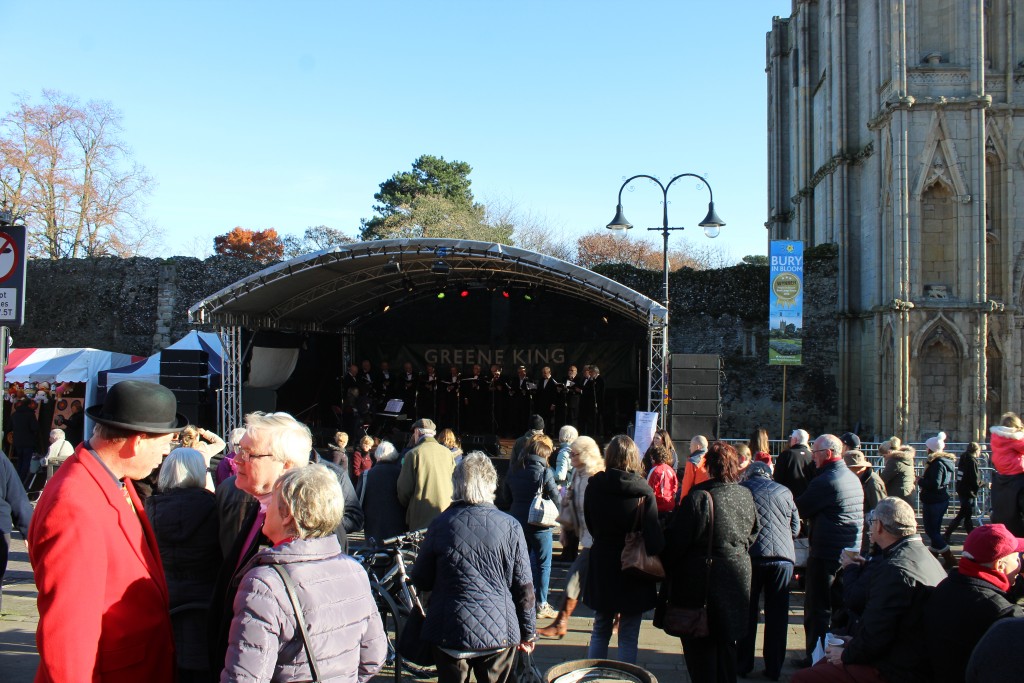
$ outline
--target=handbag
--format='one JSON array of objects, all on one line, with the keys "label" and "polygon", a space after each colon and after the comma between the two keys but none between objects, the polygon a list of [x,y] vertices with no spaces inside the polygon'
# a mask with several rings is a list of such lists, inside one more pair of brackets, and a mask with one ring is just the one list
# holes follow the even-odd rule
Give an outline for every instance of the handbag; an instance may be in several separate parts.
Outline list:
[{"label": "handbag", "polygon": [[433,644],[422,640],[422,630],[426,615],[418,607],[414,606],[405,621],[397,640],[396,648],[404,659],[420,666],[431,666],[435,664]]},{"label": "handbag", "polygon": [[575,505],[573,496],[574,494],[571,484],[561,501],[560,510],[556,522],[566,530],[575,530],[576,526],[576,520]]},{"label": "handbag", "polygon": [[546,528],[554,527],[558,524],[557,519],[559,515],[559,508],[554,501],[544,498],[543,482],[532,501],[529,512],[528,521],[531,525]]},{"label": "handbag", "polygon": [[621,556],[621,567],[623,572],[637,578],[653,581],[664,579],[666,575],[663,564],[658,556],[647,554],[642,528],[642,516],[645,497],[640,497],[637,503],[632,532],[626,533],[624,546]]},{"label": "handbag", "polygon": [[703,604],[698,608],[679,607],[671,604],[667,604],[662,621],[662,628],[667,634],[678,637],[687,637],[692,638],[707,637],[710,633],[708,621],[707,606],[712,563],[712,542],[714,531],[714,503],[710,492],[706,492],[709,500],[710,520],[708,535],[708,544],[705,559],[706,568],[704,598]]},{"label": "handbag", "polygon": [[307,657],[312,677],[311,681],[315,683],[321,680],[317,662],[312,650],[306,625],[296,593],[294,584],[289,574],[281,565],[273,564],[271,566],[280,576],[284,584],[286,591],[295,613],[298,627]]},{"label": "handbag", "polygon": [[510,680],[516,683],[544,683],[545,679],[540,673],[535,664],[531,654],[523,651],[517,651],[512,675]]}]

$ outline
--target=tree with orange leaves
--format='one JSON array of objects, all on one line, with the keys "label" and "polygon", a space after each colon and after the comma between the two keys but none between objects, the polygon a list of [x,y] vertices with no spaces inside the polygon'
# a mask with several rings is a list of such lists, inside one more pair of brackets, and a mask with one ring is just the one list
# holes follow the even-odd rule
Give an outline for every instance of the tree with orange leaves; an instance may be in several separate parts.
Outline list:
[{"label": "tree with orange leaves", "polygon": [[261,263],[268,263],[281,259],[284,252],[284,244],[277,231],[271,227],[265,230],[255,231],[236,226],[232,231],[214,238],[214,247],[217,254],[252,260]]}]

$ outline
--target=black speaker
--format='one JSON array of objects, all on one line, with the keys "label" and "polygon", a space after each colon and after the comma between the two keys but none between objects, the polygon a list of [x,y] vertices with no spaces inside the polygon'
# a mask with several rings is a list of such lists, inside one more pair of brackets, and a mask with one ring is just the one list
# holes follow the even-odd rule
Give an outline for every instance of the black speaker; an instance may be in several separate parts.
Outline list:
[{"label": "black speaker", "polygon": [[480,450],[493,457],[501,456],[501,448],[499,440],[496,435],[467,435],[462,436],[461,447],[464,453],[467,453],[474,450]]},{"label": "black speaker", "polygon": [[161,384],[166,387],[173,390],[204,391],[208,388],[209,383],[207,377],[203,376],[194,377],[190,376],[181,377],[177,376],[165,376],[161,378]]},{"label": "black speaker", "polygon": [[688,443],[694,436],[702,435],[713,441],[718,438],[718,418],[711,416],[694,416],[672,415],[670,419],[671,428],[670,432],[673,436],[673,440]]},{"label": "black speaker", "polygon": [[177,389],[172,389],[179,406],[186,404],[189,405],[194,405],[210,403],[212,400],[211,396],[213,392],[205,391],[201,391]]},{"label": "black speaker", "polygon": [[718,385],[720,380],[720,374],[718,369],[690,369],[686,368],[680,369],[673,367],[671,377],[672,385],[684,384],[689,385]]},{"label": "black speaker", "polygon": [[720,356],[713,354],[671,354],[671,367],[674,369],[712,369],[716,370],[720,369]]},{"label": "black speaker", "polygon": [[673,416],[709,416],[717,418],[720,410],[719,401],[715,400],[672,400],[670,404],[670,411]]},{"label": "black speaker", "polygon": [[671,397],[673,402],[678,401],[711,400],[718,401],[720,397],[718,383],[711,385],[687,385],[673,384],[671,388]]},{"label": "black speaker", "polygon": [[170,363],[164,362],[160,362],[160,376],[187,376],[191,377],[205,375],[209,373],[209,366],[205,363],[180,363],[174,362]]},{"label": "black speaker", "polygon": [[178,349],[164,349],[161,353],[161,364],[166,363],[176,363],[207,364],[209,359],[209,354],[204,350]]}]

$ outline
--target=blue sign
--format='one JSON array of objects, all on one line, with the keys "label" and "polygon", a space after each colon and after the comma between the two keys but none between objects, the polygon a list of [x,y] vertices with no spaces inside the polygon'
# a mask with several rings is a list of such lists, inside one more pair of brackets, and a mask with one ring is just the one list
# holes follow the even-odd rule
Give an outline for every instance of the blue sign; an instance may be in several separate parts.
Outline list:
[{"label": "blue sign", "polygon": [[770,276],[769,365],[801,365],[802,361],[803,242],[778,240],[770,242],[769,256]]}]

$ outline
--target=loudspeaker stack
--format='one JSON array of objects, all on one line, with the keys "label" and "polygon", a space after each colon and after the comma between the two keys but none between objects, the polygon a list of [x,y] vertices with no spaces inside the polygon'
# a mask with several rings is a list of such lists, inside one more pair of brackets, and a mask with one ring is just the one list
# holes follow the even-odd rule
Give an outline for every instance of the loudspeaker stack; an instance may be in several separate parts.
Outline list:
[{"label": "loudspeaker stack", "polygon": [[717,439],[720,414],[720,381],[722,372],[720,356],[711,354],[671,354],[670,433],[677,442],[687,442],[696,435],[703,435],[710,440]]},{"label": "loudspeaker stack", "polygon": [[166,349],[161,352],[160,371],[160,384],[170,389],[177,398],[179,412],[188,418],[190,424],[212,427],[216,425],[215,412],[216,402],[210,383],[208,353],[202,350],[174,349]]}]

